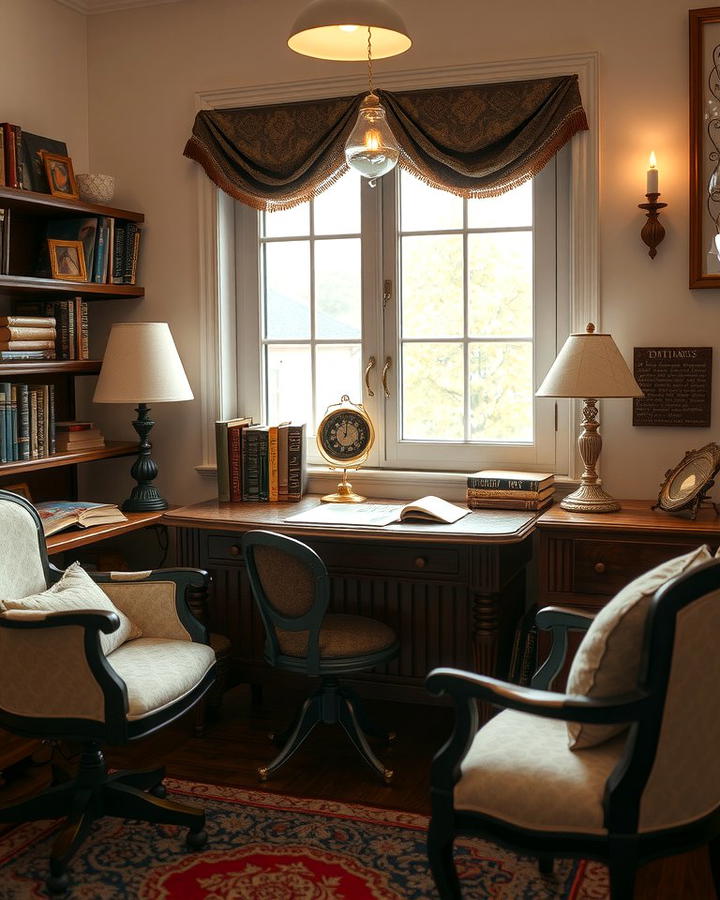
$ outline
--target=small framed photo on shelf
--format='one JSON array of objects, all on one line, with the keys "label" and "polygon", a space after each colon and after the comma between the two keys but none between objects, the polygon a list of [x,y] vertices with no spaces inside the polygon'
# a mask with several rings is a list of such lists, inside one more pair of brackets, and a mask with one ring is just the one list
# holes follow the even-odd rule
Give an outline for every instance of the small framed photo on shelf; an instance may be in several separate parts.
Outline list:
[{"label": "small framed photo on shelf", "polygon": [[75,177],[71,158],[59,155],[41,151],[45,171],[51,195],[67,199],[79,199],[79,193]]},{"label": "small framed photo on shelf", "polygon": [[53,279],[87,282],[87,273],[83,245],[82,241],[53,239],[48,238],[48,247],[51,269]]}]

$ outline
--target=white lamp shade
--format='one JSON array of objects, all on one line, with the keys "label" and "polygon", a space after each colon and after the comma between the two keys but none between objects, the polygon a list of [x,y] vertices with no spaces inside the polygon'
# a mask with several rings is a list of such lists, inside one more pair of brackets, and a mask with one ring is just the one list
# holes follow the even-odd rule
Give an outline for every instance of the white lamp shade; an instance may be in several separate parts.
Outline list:
[{"label": "white lamp shade", "polygon": [[594,326],[588,325],[588,332],[569,336],[537,392],[537,397],[553,397],[594,399],[616,397],[642,397],[643,393],[628,367],[611,335],[594,332]]},{"label": "white lamp shade", "polygon": [[167,323],[151,323],[119,323],[112,326],[101,370],[93,399],[96,403],[148,403],[193,400],[193,395]]},{"label": "white lamp shade", "polygon": [[291,29],[287,45],[294,51],[304,55],[322,59],[348,61],[366,60],[368,56],[368,27],[371,27],[372,59],[380,59],[400,54],[408,50],[413,43],[403,20],[385,0],[314,0],[301,13]]}]

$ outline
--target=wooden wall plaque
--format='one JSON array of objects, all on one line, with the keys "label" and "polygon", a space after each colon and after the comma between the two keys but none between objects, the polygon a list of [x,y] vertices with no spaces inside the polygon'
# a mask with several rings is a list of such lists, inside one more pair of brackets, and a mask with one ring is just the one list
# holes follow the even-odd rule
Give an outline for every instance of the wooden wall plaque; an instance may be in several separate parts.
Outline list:
[{"label": "wooden wall plaque", "polygon": [[712,347],[635,347],[634,352],[634,376],[646,396],[633,399],[633,426],[710,427],[711,421]]}]

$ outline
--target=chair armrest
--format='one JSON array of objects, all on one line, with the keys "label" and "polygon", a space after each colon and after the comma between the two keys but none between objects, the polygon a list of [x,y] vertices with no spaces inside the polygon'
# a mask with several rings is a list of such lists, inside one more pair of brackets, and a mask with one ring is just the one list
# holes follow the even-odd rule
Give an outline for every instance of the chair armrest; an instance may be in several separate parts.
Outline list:
[{"label": "chair armrest", "polygon": [[447,797],[460,777],[462,761],[467,754],[477,731],[478,720],[476,700],[480,699],[495,705],[553,719],[600,724],[631,722],[639,719],[648,701],[648,695],[640,690],[621,696],[600,699],[539,690],[505,682],[486,676],[449,668],[439,668],[430,672],[426,680],[426,686],[431,693],[437,696],[449,694],[455,702],[456,714],[454,729],[450,738],[434,758],[431,773],[432,790]]},{"label": "chair armrest", "polygon": [[122,729],[127,709],[127,695],[124,683],[107,663],[100,644],[100,633],[110,634],[119,628],[120,621],[116,613],[102,610],[49,612],[16,610],[0,613],[0,657],[3,661],[3,676],[0,680],[0,722],[23,734],[64,736],[69,722],[82,721],[89,730],[105,733],[105,722]]},{"label": "chair armrest", "polygon": [[206,571],[189,568],[177,568],[130,572],[88,573],[110,598],[142,631],[144,636],[193,641],[207,644],[209,639],[205,624],[200,620],[204,615],[210,578]]},{"label": "chair armrest", "polygon": [[566,608],[550,606],[539,610],[536,615],[535,622],[538,628],[552,633],[552,641],[550,651],[546,659],[533,676],[530,686],[543,690],[549,690],[566,661],[568,646],[568,630],[582,631],[587,630],[594,619],[594,615]]}]

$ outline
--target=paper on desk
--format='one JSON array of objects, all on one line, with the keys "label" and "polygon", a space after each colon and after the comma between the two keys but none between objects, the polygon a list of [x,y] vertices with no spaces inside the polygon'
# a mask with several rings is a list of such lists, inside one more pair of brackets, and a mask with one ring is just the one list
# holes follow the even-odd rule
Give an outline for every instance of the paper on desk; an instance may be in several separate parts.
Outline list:
[{"label": "paper on desk", "polygon": [[399,520],[402,505],[364,503],[362,504],[322,504],[308,510],[285,518],[284,522],[292,523],[380,527],[390,524]]}]

